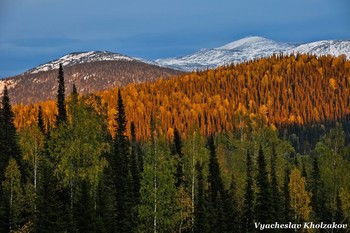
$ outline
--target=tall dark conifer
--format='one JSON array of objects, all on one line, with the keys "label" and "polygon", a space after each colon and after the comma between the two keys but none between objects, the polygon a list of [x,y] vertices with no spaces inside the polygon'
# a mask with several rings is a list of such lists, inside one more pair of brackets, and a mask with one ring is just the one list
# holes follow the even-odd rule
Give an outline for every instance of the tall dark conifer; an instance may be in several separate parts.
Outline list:
[{"label": "tall dark conifer", "polygon": [[229,188],[226,193],[226,197],[223,204],[224,214],[224,227],[223,232],[231,233],[232,232],[239,232],[239,226],[238,209],[237,204],[235,198],[236,190],[236,186],[234,177],[232,174],[231,179],[231,183]]},{"label": "tall dark conifer", "polygon": [[203,172],[203,165],[198,162],[196,164],[197,182],[198,186],[197,190],[197,194],[195,204],[195,211],[194,216],[195,214],[194,225],[194,232],[204,232],[202,233],[208,232],[208,225],[207,227],[208,222],[206,216],[206,209],[205,188],[205,184]]},{"label": "tall dark conifer", "polygon": [[209,163],[208,188],[209,187],[208,193],[209,203],[209,207],[210,209],[208,215],[208,220],[210,224],[210,232],[219,232],[217,230],[227,228],[224,225],[223,212],[222,214],[223,208],[223,203],[225,202],[226,196],[222,180],[220,174],[220,169],[217,157],[216,151],[216,147],[214,141],[214,137],[211,135],[208,139],[208,147],[210,152]]},{"label": "tall dark conifer", "polygon": [[130,126],[131,136],[131,154],[130,169],[132,177],[133,185],[133,197],[138,201],[140,197],[141,177],[140,170],[141,170],[140,166],[141,166],[139,149],[136,137],[136,133],[135,126],[134,122],[131,122]]},{"label": "tall dark conifer", "polygon": [[4,172],[9,160],[11,157],[16,160],[17,164],[21,164],[20,148],[19,146],[17,133],[14,124],[14,113],[13,113],[9,95],[7,87],[5,86],[1,103],[0,114],[0,177],[1,183],[4,179]]},{"label": "tall dark conifer", "polygon": [[292,221],[292,213],[291,204],[289,187],[290,179],[290,170],[287,165],[284,173],[283,192],[283,218],[284,222],[288,223],[288,222]]},{"label": "tall dark conifer", "polygon": [[275,146],[272,147],[271,166],[271,173],[270,171],[271,179],[271,189],[272,209],[272,221],[275,222],[279,222],[280,218],[280,214],[281,214],[280,210],[281,204],[280,193],[278,185],[276,170],[276,166],[277,156],[275,149]]},{"label": "tall dark conifer", "polygon": [[130,179],[129,170],[129,158],[130,156],[128,139],[126,135],[126,127],[127,123],[123,101],[120,90],[118,90],[118,95],[116,120],[117,124],[115,137],[114,144],[114,156],[113,160],[114,168],[114,177],[116,192],[116,222],[117,232],[131,232],[131,224],[130,220],[131,216],[131,210],[129,209],[130,205],[129,200],[130,196],[129,177]]},{"label": "tall dark conifer", "polygon": [[8,90],[6,85],[3,91],[3,95],[0,107],[0,232],[4,232],[8,231],[9,224],[8,219],[8,210],[6,207],[8,203],[6,199],[5,201],[2,183],[5,179],[5,170],[9,162],[10,158],[14,158],[16,160],[17,164],[21,165],[21,161],[20,148],[16,131],[14,124],[14,114],[11,107],[9,95]]},{"label": "tall dark conifer", "polygon": [[58,82],[57,103],[58,113],[56,116],[56,126],[60,126],[59,125],[67,120],[67,116],[65,100],[65,89],[64,74],[62,64],[60,64],[59,67],[57,80]]},{"label": "tall dark conifer", "polygon": [[38,126],[41,132],[45,135],[46,131],[45,130],[44,120],[43,117],[42,108],[43,107],[39,106],[38,111],[38,116],[37,118],[38,122]]},{"label": "tall dark conifer", "polygon": [[244,198],[244,203],[243,207],[241,229],[242,227],[242,232],[245,233],[253,232],[255,228],[254,227],[254,214],[253,210],[254,204],[254,198],[252,170],[252,161],[250,151],[247,151],[246,166],[246,176],[247,176],[246,180],[246,184]]},{"label": "tall dark conifer", "polygon": [[256,220],[263,223],[270,223],[273,221],[272,212],[271,190],[271,186],[268,178],[268,174],[266,169],[266,165],[265,158],[261,145],[259,148],[258,158],[257,163],[258,161],[258,172],[256,180],[257,190],[256,205],[255,210],[256,216]]},{"label": "tall dark conifer", "polygon": [[176,187],[178,187],[182,184],[183,180],[183,160],[182,145],[182,141],[181,136],[177,128],[176,127],[174,131],[173,148],[173,153],[176,157],[177,163],[176,172],[175,177],[176,175]]}]

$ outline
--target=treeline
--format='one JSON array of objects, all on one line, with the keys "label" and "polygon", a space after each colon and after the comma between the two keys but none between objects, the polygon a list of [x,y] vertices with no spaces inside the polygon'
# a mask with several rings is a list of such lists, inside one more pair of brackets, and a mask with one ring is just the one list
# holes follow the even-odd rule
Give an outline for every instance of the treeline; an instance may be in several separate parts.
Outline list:
[{"label": "treeline", "polygon": [[[345,118],[349,116],[350,110],[350,61],[343,57],[303,55],[298,54],[287,56],[278,55],[241,64],[236,64],[207,71],[195,72],[166,80],[160,80],[138,84],[131,84],[121,90],[124,97],[125,111],[130,123],[135,122],[137,138],[145,140],[150,137],[150,116],[154,113],[160,117],[161,123],[157,126],[160,132],[169,138],[173,136],[175,126],[186,136],[191,126],[196,125],[202,134],[207,136],[216,132],[228,132],[246,126],[242,120],[242,115],[248,116],[253,120],[258,115],[263,115],[271,127],[288,129],[294,131],[302,126],[328,122],[346,122]],[[43,108],[45,124],[54,125],[56,108],[54,100],[34,105],[18,105],[14,107],[16,127],[20,129],[35,121],[39,105]],[[103,107],[97,111],[107,111],[109,131],[114,135],[114,130],[118,88],[97,93]],[[96,101],[95,96],[91,96],[91,104]],[[314,138],[311,134],[302,137]],[[301,146],[302,151],[310,148]],[[129,125],[127,134],[130,135]],[[290,129],[291,124],[296,127]],[[326,128],[329,124],[324,124]]]},{"label": "treeline", "polygon": [[186,132],[186,139],[175,124],[171,137],[161,132],[162,117],[155,112],[151,112],[147,124],[150,130],[149,139],[139,140],[136,134],[138,126],[128,117],[125,99],[129,96],[118,90],[117,95],[114,134],[113,138],[108,129],[108,113],[97,96],[79,96],[74,85],[70,98],[66,98],[63,71],[61,66],[58,77],[57,108],[54,123],[47,124],[43,118],[43,109],[39,108],[34,121],[17,133],[14,123],[14,117],[7,89],[3,93],[0,115],[0,169],[1,179],[0,232],[7,232],[221,232],[258,232],[253,222],[270,223],[298,223],[306,221],[347,224],[350,217],[350,168],[349,145],[345,141],[345,133],[340,124],[323,134],[309,154],[298,154],[284,135],[279,135],[277,130],[270,127],[265,116],[261,113],[252,118],[244,114],[239,115],[243,126],[224,132],[211,133],[203,136],[199,126],[194,126]]}]

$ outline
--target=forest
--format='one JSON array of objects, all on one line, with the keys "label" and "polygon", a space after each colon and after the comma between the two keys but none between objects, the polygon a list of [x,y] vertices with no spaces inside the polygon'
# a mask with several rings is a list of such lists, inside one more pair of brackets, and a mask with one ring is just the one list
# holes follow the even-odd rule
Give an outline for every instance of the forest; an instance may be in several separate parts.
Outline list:
[{"label": "forest", "polygon": [[[349,120],[350,62],[343,57],[296,55],[281,55],[240,64],[225,66],[213,70],[199,71],[177,77],[128,86],[86,95],[78,94],[74,84],[71,93],[65,94],[63,66],[59,69],[57,79],[58,84],[57,99],[30,105],[11,105],[9,91],[4,89],[0,111],[0,232],[219,232],[259,232],[254,223],[302,223],[306,222],[323,223],[349,224],[350,214],[350,167]],[[347,232],[349,229],[298,229],[298,232]],[[266,232],[296,232],[290,229],[265,229]]]}]

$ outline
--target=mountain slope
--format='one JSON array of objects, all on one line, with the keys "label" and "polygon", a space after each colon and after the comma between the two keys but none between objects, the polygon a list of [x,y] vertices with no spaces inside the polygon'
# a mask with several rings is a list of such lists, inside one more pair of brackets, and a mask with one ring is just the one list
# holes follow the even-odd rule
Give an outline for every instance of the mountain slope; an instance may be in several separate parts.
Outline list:
[{"label": "mountain slope", "polygon": [[283,54],[300,53],[309,53],[317,55],[326,55],[328,54],[338,56],[344,53],[350,59],[350,40],[344,41],[339,41],[329,40],[303,44],[278,42],[261,37],[248,37],[230,43],[220,47],[209,49],[203,49],[193,54],[181,57],[160,59],[155,61],[160,65],[187,71],[199,69],[214,68],[222,65],[234,63],[239,63],[273,55],[283,53]]},{"label": "mountain slope", "polygon": [[32,103],[43,100],[55,98],[57,90],[57,70],[60,63],[62,63],[64,69],[66,88],[66,92],[68,95],[74,82],[80,93],[88,93],[111,88],[118,86],[122,86],[131,83],[138,83],[148,81],[152,81],[163,76],[165,78],[182,73],[179,71],[150,64],[151,62],[145,62],[138,59],[115,53],[107,52],[91,51],[93,52],[74,53],[66,55],[58,59],[39,66],[20,75],[0,80],[0,93],[7,84],[11,98],[12,103]]}]

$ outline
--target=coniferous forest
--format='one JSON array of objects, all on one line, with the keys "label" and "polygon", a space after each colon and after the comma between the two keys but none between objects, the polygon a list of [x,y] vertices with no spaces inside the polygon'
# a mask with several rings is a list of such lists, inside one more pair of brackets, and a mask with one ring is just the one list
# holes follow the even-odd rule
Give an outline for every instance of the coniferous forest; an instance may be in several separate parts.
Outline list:
[{"label": "coniferous forest", "polygon": [[[57,99],[30,105],[11,105],[11,94],[5,86],[2,97],[0,112],[0,232],[196,232],[200,233],[259,232],[256,223],[297,223],[350,224],[350,62],[343,57],[299,55],[281,55],[239,64],[185,74],[181,76],[122,87],[86,95],[79,94],[74,84],[71,93],[65,93],[64,70],[61,65],[57,74]],[[349,232],[349,225],[347,229],[266,229],[265,232]]]}]

